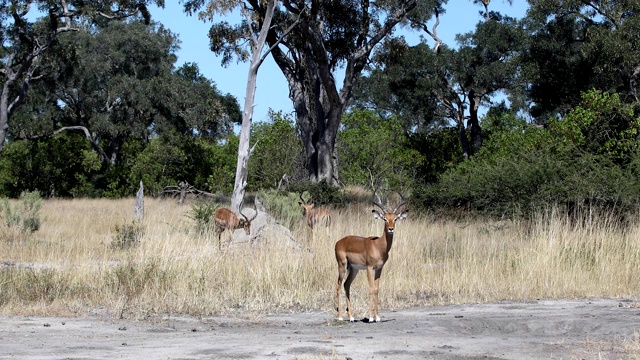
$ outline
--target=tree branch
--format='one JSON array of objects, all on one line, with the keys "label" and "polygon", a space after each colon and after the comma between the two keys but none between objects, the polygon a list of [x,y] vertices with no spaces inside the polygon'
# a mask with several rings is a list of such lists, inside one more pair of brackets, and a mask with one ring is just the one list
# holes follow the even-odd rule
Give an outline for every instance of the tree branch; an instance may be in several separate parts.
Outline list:
[{"label": "tree branch", "polygon": [[433,50],[435,54],[436,52],[437,54],[438,49],[442,42],[440,38],[437,35],[437,26],[438,26],[440,22],[439,17],[439,12],[437,8],[435,8],[435,15],[436,21],[432,28],[432,32],[431,30],[430,32],[425,23],[422,25],[423,29],[435,42]]},{"label": "tree branch", "polygon": [[291,32],[300,21],[301,17],[300,13],[297,18],[282,34],[273,45],[270,46],[263,55],[259,61],[258,66],[259,66],[265,61],[267,56],[273,51],[273,49],[279,45],[283,42],[285,37]]}]

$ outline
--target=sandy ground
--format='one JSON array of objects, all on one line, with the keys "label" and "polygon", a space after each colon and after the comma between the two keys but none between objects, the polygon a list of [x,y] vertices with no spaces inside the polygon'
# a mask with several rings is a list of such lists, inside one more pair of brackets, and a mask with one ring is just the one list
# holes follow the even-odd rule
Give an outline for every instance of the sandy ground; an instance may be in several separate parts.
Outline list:
[{"label": "sandy ground", "polygon": [[252,319],[221,317],[198,319],[186,317],[173,317],[149,321],[116,320],[98,318],[0,317],[0,359],[338,359],[619,359],[640,358],[638,334],[640,330],[640,309],[636,300],[589,299],[585,300],[542,300],[523,303],[506,303],[417,308],[392,311],[381,309],[382,322],[371,324],[360,321],[353,323],[333,321],[333,315],[325,312],[268,316]]}]

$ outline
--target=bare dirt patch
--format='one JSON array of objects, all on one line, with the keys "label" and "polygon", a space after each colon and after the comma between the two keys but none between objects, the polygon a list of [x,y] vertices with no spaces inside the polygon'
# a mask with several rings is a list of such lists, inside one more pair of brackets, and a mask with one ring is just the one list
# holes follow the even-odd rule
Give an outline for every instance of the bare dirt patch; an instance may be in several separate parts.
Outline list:
[{"label": "bare dirt patch", "polygon": [[322,312],[268,316],[252,319],[217,317],[198,319],[187,317],[168,317],[151,321],[118,320],[95,317],[65,318],[35,317],[0,317],[0,359],[297,359],[458,359],[639,359],[640,310],[634,300],[604,299],[583,299],[579,300],[541,300],[522,303],[503,303],[416,308],[393,311],[381,310],[382,322],[372,324],[361,322],[352,323],[335,321],[332,314]]}]

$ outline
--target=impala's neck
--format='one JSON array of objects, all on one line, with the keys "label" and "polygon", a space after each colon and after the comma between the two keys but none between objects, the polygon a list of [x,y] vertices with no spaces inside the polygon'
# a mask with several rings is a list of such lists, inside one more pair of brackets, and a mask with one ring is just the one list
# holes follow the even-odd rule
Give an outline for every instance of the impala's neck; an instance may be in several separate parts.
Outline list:
[{"label": "impala's neck", "polygon": [[389,230],[385,225],[384,233],[382,237],[380,238],[382,239],[386,242],[386,246],[387,254],[390,250],[393,242],[393,237],[394,233],[393,230]]}]

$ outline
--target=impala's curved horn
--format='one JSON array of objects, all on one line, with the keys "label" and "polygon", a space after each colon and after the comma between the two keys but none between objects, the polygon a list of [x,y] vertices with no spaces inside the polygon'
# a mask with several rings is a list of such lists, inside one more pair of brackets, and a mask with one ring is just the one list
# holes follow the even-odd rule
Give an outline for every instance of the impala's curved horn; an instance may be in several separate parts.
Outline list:
[{"label": "impala's curved horn", "polygon": [[245,218],[245,220],[249,221],[248,220],[248,219],[246,215],[242,213],[242,210],[239,211],[239,212],[241,216]]},{"label": "impala's curved horn", "polygon": [[303,195],[302,191],[299,195],[300,201],[301,199],[302,204],[306,205],[310,203],[312,200],[312,198],[309,199],[309,202],[305,201],[302,196]]},{"label": "impala's curved horn", "polygon": [[403,206],[406,205],[406,202],[402,202],[401,204],[397,206],[393,212],[394,214],[398,214],[398,210]]},{"label": "impala's curved horn", "polygon": [[406,205],[407,201],[406,201],[404,196],[399,191],[397,192],[400,197],[401,203],[395,208],[394,213],[397,214],[398,214],[398,212],[402,206]]},{"label": "impala's curved horn", "polygon": [[254,201],[254,206],[253,206],[255,213],[252,217],[251,219],[246,219],[250,222],[254,220],[258,215],[258,210],[255,204],[255,203]]},{"label": "impala's curved horn", "polygon": [[250,223],[252,221],[257,217],[258,213],[258,211],[254,202],[254,206],[255,214],[249,219],[243,212],[242,214],[243,203],[241,203],[239,213],[244,217],[246,221]]},{"label": "impala's curved horn", "polygon": [[387,213],[387,211],[381,204],[382,202],[378,194],[374,190],[374,195],[376,199],[377,200],[372,200],[372,203],[380,208],[383,212],[383,213]]}]

